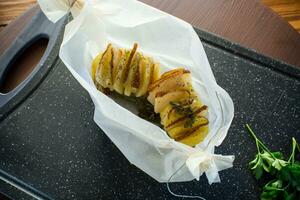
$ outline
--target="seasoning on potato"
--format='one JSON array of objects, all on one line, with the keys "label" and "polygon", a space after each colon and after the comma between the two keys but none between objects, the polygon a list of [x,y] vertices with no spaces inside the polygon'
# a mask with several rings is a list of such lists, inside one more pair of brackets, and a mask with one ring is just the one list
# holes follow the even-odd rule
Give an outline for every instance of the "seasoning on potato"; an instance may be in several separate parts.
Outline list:
[{"label": "seasoning on potato", "polygon": [[208,134],[208,125],[209,121],[206,117],[208,108],[200,100],[192,86],[191,73],[187,70],[183,68],[179,68],[165,72],[160,77],[160,65],[151,58],[137,51],[138,46],[136,42],[131,50],[116,48],[109,44],[104,52],[95,57],[92,64],[92,76],[97,89],[102,91],[106,89],[117,92],[122,95],[140,97],[147,97],[147,100],[153,105],[155,113],[159,113],[163,127],[170,137],[177,141],[190,146],[194,146],[202,142]]}]

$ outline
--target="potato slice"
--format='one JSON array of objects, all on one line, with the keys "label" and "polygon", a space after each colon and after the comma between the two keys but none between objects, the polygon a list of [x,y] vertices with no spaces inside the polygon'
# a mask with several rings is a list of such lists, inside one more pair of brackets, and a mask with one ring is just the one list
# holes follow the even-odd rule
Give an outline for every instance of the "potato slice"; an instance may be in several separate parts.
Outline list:
[{"label": "potato slice", "polygon": [[94,81],[96,85],[96,86],[99,90],[103,91],[103,87],[104,88],[102,84],[103,84],[102,79],[101,69],[103,66],[103,60],[107,61],[108,59],[109,61],[109,56],[105,55],[108,51],[108,50],[111,46],[111,44],[109,44],[106,48],[105,52],[103,52],[100,56],[100,54],[95,58],[93,62],[92,67],[94,69],[96,68],[95,72]]},{"label": "potato slice", "polygon": [[112,46],[110,43],[107,47],[107,48],[100,61],[99,68],[98,67],[99,71],[98,73],[99,79],[99,83],[105,88],[112,88],[112,79],[111,75],[112,57]]},{"label": "potato slice", "polygon": [[127,50],[125,50],[125,55],[123,55],[119,63],[117,68],[116,77],[113,88],[118,92],[118,93],[123,94],[124,90],[124,84],[127,78],[129,72],[129,68],[133,57],[137,49],[137,45],[135,42],[133,49],[129,51]]},{"label": "potato slice", "polygon": [[139,87],[136,93],[137,98],[138,97],[142,96],[147,93],[148,87],[150,83],[150,77],[151,67],[151,63],[150,63],[148,58],[144,56],[142,56],[141,60],[140,58],[139,69]]},{"label": "potato slice", "polygon": [[[150,57],[148,57],[148,59],[150,66],[150,77],[149,86],[152,82],[154,69],[154,62],[152,58]],[[148,91],[148,88],[147,89]]]},{"label": "potato slice", "polygon": [[120,62],[123,55],[125,55],[125,50],[121,49],[113,48],[113,55],[112,70],[112,74],[113,86],[116,80],[116,77],[118,69],[118,66]]},{"label": "potato slice", "polygon": [[[185,127],[184,125],[187,119],[185,118],[179,122],[178,125],[167,131],[170,137],[171,137],[176,140],[181,140],[188,136],[199,129],[200,127],[205,126],[207,122],[206,118],[199,118],[197,121],[197,118],[193,126],[194,127]],[[199,120],[200,119],[202,120]]]},{"label": "potato slice", "polygon": [[153,72],[152,76],[151,83],[153,83],[157,80],[159,79],[160,75],[160,64],[158,63],[154,63],[153,68]]},{"label": "potato slice", "polygon": [[136,92],[136,89],[133,89],[133,82],[135,81],[135,77],[139,67],[140,57],[141,59],[141,54],[137,52],[134,56],[131,63],[127,79],[124,85],[125,85],[125,87],[124,94],[128,96],[132,95],[130,94]]},{"label": "potato slice", "polygon": [[98,90],[104,93],[105,93],[105,88],[102,86],[97,82],[95,82],[95,85],[97,89]]},{"label": "potato slice", "polygon": [[204,125],[204,126],[198,128],[193,132],[187,136],[177,141],[187,145],[192,146],[192,147],[198,144],[204,140],[208,133],[208,125]]},{"label": "potato slice", "polygon": [[189,72],[185,73],[177,72],[164,77],[163,76],[152,84],[149,88],[149,92],[148,101],[154,105],[154,101],[156,94],[156,93],[163,92],[167,92],[172,91],[175,89],[173,88],[180,89],[190,89],[191,87],[191,76]]},{"label": "potato slice", "polygon": [[162,78],[170,76],[174,76],[172,75],[177,74],[180,73],[178,74],[183,74],[184,71],[189,71],[184,69],[185,68],[178,68],[176,69],[170,70],[166,72],[161,75]]},{"label": "potato slice", "polygon": [[162,76],[149,87],[149,91],[153,90],[156,87],[162,82],[167,79],[171,77],[174,77],[179,76],[183,74],[190,73],[189,71],[183,68],[180,68],[172,70],[166,72],[162,74]]},{"label": "potato slice", "polygon": [[187,128],[186,128],[183,126],[180,126],[176,127],[166,132],[168,133],[168,134],[171,138],[176,140],[176,138],[180,138],[178,137],[182,136],[182,132],[186,132],[185,131],[189,129]]},{"label": "potato slice", "polygon": [[164,95],[160,97],[156,97],[155,100],[154,107],[154,111],[157,113],[161,112],[171,101],[175,102],[179,101],[183,99],[189,99],[191,95],[192,94],[188,91],[190,90],[175,90],[175,91],[167,93]]},{"label": "potato slice", "polygon": [[[164,126],[167,126],[179,119],[183,117],[182,114],[178,114],[170,103],[161,111],[160,110],[160,115],[161,121]],[[196,97],[192,96],[191,97],[190,99],[185,99],[180,101],[180,104],[184,106],[192,105],[191,106],[192,110],[196,112],[196,110],[202,106],[202,103],[199,101],[198,101]]]},{"label": "potato slice", "polygon": [[139,87],[140,83],[140,73],[139,69],[140,70],[139,68],[140,62],[142,55],[141,53],[137,69],[135,74],[133,78],[132,85],[131,84],[132,89],[131,89],[133,94],[135,94],[137,91]]},{"label": "potato slice", "polygon": [[[169,104],[160,112],[161,125],[162,123],[162,125],[167,124],[165,123],[169,120],[170,116],[174,116],[172,115],[174,110],[172,106]],[[175,112],[174,115],[176,114]]]},{"label": "potato slice", "polygon": [[[171,130],[173,128],[179,126],[184,126],[185,123],[187,119],[188,118],[184,115],[175,115],[173,111],[168,119],[165,121],[164,126],[167,131]],[[201,117],[205,117],[207,113],[207,106],[204,105],[196,109],[193,109],[192,107],[193,113],[197,118]],[[193,127],[197,126],[197,123],[195,123],[194,122]]]},{"label": "potato slice", "polygon": [[115,91],[121,94],[123,94],[123,90],[124,90],[123,86],[122,79],[124,72],[123,72],[126,68],[126,63],[130,55],[130,51],[128,50],[124,50],[124,54],[122,54],[122,56],[115,70],[116,70],[115,75],[116,73],[114,82],[113,87]]},{"label": "potato slice", "polygon": [[122,78],[122,82],[125,88],[125,85],[124,85],[128,77],[129,72],[131,65],[131,64],[136,53],[138,47],[137,43],[134,43],[134,45],[130,53],[130,55],[127,61],[126,65],[126,69],[124,69],[123,77]]},{"label": "potato slice", "polygon": [[95,82],[96,78],[95,80],[97,68],[99,67],[99,64],[102,57],[103,53],[101,53],[97,55],[94,59],[92,64],[92,68],[91,72],[93,81]]},{"label": "potato slice", "polygon": [[[184,123],[185,123],[187,119],[184,120],[179,123],[182,123],[168,131],[169,132],[174,135],[171,137],[176,140],[182,140],[187,137],[195,133],[199,129],[204,126],[207,126],[208,122],[208,120],[204,117],[200,115],[197,115],[194,123],[192,127],[184,127]],[[176,133],[176,135],[174,134],[172,133]]]}]

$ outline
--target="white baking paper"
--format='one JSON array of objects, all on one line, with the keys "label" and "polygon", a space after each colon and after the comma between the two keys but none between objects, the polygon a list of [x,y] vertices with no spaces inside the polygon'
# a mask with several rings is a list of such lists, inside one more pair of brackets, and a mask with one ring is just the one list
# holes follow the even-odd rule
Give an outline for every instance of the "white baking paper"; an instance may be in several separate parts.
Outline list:
[{"label": "white baking paper", "polygon": [[[225,156],[218,154],[214,154],[214,147],[220,145],[226,136],[228,130],[233,118],[234,112],[233,102],[228,94],[216,82],[201,42],[191,25],[175,17],[135,0],[103,0],[93,1],[85,1],[84,7],[75,15],[73,20],[66,25],[63,41],[61,45],[59,56],[66,66],[77,80],[89,93],[95,105],[94,120],[130,162],[158,181],[163,182],[172,182],[189,181],[193,179],[199,180],[200,176],[205,173],[209,183],[220,182],[218,171],[232,167],[234,156]],[[136,42],[140,45],[138,50],[160,62],[162,72],[183,66],[192,72],[194,88],[202,100],[208,107],[209,133],[205,140],[194,148],[177,142],[167,136],[164,130],[132,113],[118,104],[113,100],[96,89],[91,76],[91,64],[93,59],[99,52],[104,51],[108,43],[112,43],[115,47],[130,48]],[[68,7],[61,3],[53,3],[53,0],[38,0],[41,7],[50,20],[56,21],[69,11]]]}]

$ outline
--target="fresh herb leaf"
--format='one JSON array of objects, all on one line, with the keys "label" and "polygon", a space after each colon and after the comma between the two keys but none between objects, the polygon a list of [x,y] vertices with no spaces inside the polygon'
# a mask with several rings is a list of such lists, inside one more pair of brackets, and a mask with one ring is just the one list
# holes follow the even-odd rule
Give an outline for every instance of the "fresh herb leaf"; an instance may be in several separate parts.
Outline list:
[{"label": "fresh herb leaf", "polygon": [[193,114],[189,114],[191,115],[188,115],[188,117],[185,123],[184,124],[185,129],[186,128],[190,128],[193,127],[194,122],[195,124],[196,119]]},{"label": "fresh herb leaf", "polygon": [[272,166],[276,169],[280,171],[283,167],[287,165],[288,162],[285,161],[280,159],[275,159],[273,163],[272,162]]},{"label": "fresh herb leaf", "polygon": [[182,105],[178,102],[172,102],[171,100],[170,104],[175,111],[177,113],[186,117],[187,118],[184,125],[185,128],[189,128],[193,127],[194,122],[195,124],[196,118],[190,105],[191,104],[188,104],[184,106]]},{"label": "fresh herb leaf", "polygon": [[160,116],[159,114],[154,112],[154,108],[152,104],[144,97],[137,98],[133,96],[125,96],[120,94],[116,92],[111,92],[110,95],[113,99],[121,99],[125,101],[127,105],[127,103],[136,106],[138,112],[138,116],[146,120],[151,122],[156,125],[160,127],[162,127],[161,123],[160,122]]},{"label": "fresh herb leaf", "polygon": [[264,186],[263,191],[261,195],[261,200],[270,200],[274,199],[284,192],[284,189],[282,187],[282,181],[280,180],[272,180]]},{"label": "fresh herb leaf", "polygon": [[280,152],[272,152],[265,146],[261,140],[260,141],[247,123],[246,127],[251,135],[254,139],[256,144],[257,149],[257,153],[254,160],[250,161],[249,164],[254,173],[256,179],[260,179],[263,175],[264,171],[268,173],[273,176],[274,180],[270,181],[263,187],[263,191],[261,195],[261,199],[264,200],[278,199],[293,200],[299,199],[300,193],[300,164],[296,159],[295,161],[296,150],[300,151],[299,145],[295,139],[296,138],[292,138],[292,151],[290,156],[288,160],[285,160],[283,154]]},{"label": "fresh herb leaf", "polygon": [[154,109],[152,104],[145,99],[141,98],[135,98],[138,99],[136,102],[138,109],[138,116],[151,122],[161,127],[160,120],[160,116],[159,114],[154,112]]},{"label": "fresh herb leaf", "polygon": [[287,200],[291,200],[296,199],[296,192],[290,193],[289,194],[286,190],[284,193],[284,199]]},{"label": "fresh herb leaf", "polygon": [[263,174],[263,163],[260,155],[256,155],[255,159],[250,162],[249,164],[251,168],[252,169],[255,176],[257,180],[260,179]]}]

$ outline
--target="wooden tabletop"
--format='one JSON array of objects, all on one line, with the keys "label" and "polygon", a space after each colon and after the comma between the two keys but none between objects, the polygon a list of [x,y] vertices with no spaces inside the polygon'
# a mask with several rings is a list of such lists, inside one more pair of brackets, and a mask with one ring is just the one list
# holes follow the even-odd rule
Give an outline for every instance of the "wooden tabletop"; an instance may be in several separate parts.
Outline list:
[{"label": "wooden tabletop", "polygon": [[[265,6],[258,0],[184,0],[140,0],[143,2],[180,18],[190,23],[194,26],[203,29],[221,36],[227,39],[238,43],[246,47],[254,49],[263,54],[286,62],[300,67],[300,34],[285,21],[270,9]],[[0,55],[7,48],[18,34],[39,8],[36,6],[20,17],[11,23],[0,32]]]}]

